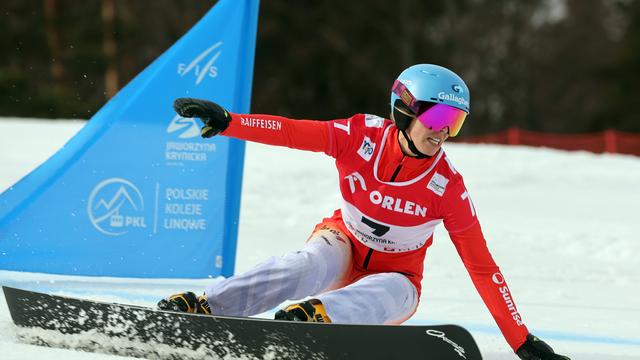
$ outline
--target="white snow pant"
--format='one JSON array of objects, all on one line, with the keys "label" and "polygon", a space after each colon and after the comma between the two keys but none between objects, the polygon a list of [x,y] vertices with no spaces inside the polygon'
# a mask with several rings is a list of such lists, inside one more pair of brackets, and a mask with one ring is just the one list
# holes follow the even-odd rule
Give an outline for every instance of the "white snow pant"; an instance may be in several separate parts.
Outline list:
[{"label": "white snow pant", "polygon": [[414,313],[418,303],[418,295],[414,286],[404,275],[397,273],[382,273],[367,275],[350,284],[346,284],[352,268],[351,246],[345,235],[336,236],[333,231],[324,229],[315,232],[303,248],[280,257],[273,257],[262,263],[245,273],[216,282],[207,287],[205,292],[213,314],[231,316],[250,316],[270,310],[287,300],[297,300],[312,296],[322,302],[331,321],[337,323],[386,324],[401,323],[407,319]]}]

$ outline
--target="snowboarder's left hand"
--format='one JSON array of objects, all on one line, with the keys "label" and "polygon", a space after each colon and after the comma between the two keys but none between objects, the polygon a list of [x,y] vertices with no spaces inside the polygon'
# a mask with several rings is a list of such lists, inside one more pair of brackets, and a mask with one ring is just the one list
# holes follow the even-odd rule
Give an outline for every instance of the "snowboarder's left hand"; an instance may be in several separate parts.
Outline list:
[{"label": "snowboarder's left hand", "polygon": [[225,130],[228,126],[231,120],[231,116],[224,108],[217,104],[207,100],[191,98],[179,98],[175,100],[173,105],[176,113],[185,118],[200,118],[204,125],[201,129],[201,136],[204,138],[210,138]]},{"label": "snowboarder's left hand", "polygon": [[525,343],[519,347],[516,353],[522,360],[570,360],[570,358],[562,355],[556,354],[550,346],[532,334],[528,334]]}]

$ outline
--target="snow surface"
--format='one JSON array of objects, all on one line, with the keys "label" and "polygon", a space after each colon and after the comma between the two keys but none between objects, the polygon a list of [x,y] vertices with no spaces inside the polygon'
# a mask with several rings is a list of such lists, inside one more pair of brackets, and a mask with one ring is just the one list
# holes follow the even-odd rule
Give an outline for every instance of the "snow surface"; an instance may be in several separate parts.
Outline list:
[{"label": "snow surface", "polygon": [[[565,152],[548,149],[486,145],[446,144],[446,149],[457,169],[462,172],[478,213],[492,253],[508,280],[512,293],[529,329],[552,345],[556,350],[575,359],[640,360],[640,230],[640,158],[620,155],[599,155],[583,152]],[[295,249],[302,245],[315,224],[332,212],[339,202],[337,179],[332,160],[324,155],[249,143],[247,147],[236,270],[241,273],[263,259]],[[459,323],[473,333],[486,360],[516,359],[477,294],[444,229],[436,230],[434,245],[428,250],[421,305],[409,323]],[[159,299],[169,294],[189,289],[201,292],[208,280],[159,280],[75,277],[0,271],[0,284],[64,295],[152,306]],[[81,121],[43,121],[19,119],[0,119],[0,191],[5,190],[49,157],[84,125]],[[34,346],[19,342],[16,329],[12,323],[4,299],[0,298],[0,359],[112,359],[116,356]]]}]

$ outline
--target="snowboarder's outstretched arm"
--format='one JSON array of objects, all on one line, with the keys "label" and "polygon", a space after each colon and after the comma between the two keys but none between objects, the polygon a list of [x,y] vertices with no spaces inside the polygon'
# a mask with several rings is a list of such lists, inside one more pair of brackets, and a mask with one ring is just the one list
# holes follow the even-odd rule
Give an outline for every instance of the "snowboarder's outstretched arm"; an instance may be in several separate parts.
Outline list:
[{"label": "snowboarder's outstretched arm", "polygon": [[480,295],[496,321],[506,339],[518,356],[524,360],[569,360],[569,358],[555,353],[552,348],[543,341],[529,333],[518,311],[505,279],[493,259],[486,245],[479,223],[475,223],[471,228],[450,235],[455,246]]},{"label": "snowboarder's outstretched arm", "polygon": [[207,138],[220,134],[222,135],[265,144],[283,146],[303,150],[330,153],[331,145],[326,122],[310,120],[294,120],[278,116],[266,115],[233,114],[217,104],[207,100],[191,98],[179,98],[174,101],[174,109],[180,116],[188,118],[199,118],[203,123],[200,136]]},{"label": "snowboarder's outstretched arm", "polygon": [[496,322],[508,343],[520,358],[524,360],[569,360],[564,356],[555,354],[551,347],[530,333],[516,307],[515,301],[504,277],[494,260],[490,252],[478,221],[476,211],[460,178],[460,182],[453,182],[452,187],[444,196],[449,196],[443,207],[444,222],[453,243],[477,290]]}]

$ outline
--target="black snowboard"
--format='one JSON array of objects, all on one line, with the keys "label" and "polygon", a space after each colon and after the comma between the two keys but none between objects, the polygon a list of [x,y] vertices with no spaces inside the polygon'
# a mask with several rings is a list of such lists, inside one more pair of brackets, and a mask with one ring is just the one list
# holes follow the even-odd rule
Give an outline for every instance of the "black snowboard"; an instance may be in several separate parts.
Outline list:
[{"label": "black snowboard", "polygon": [[44,345],[156,359],[160,358],[185,359],[189,358],[226,359],[384,359],[481,360],[481,356],[473,338],[464,328],[455,325],[415,326],[358,325],[287,322],[262,319],[196,315],[163,311],[142,307],[56,296],[6,287],[2,288],[19,337],[23,341]]}]

